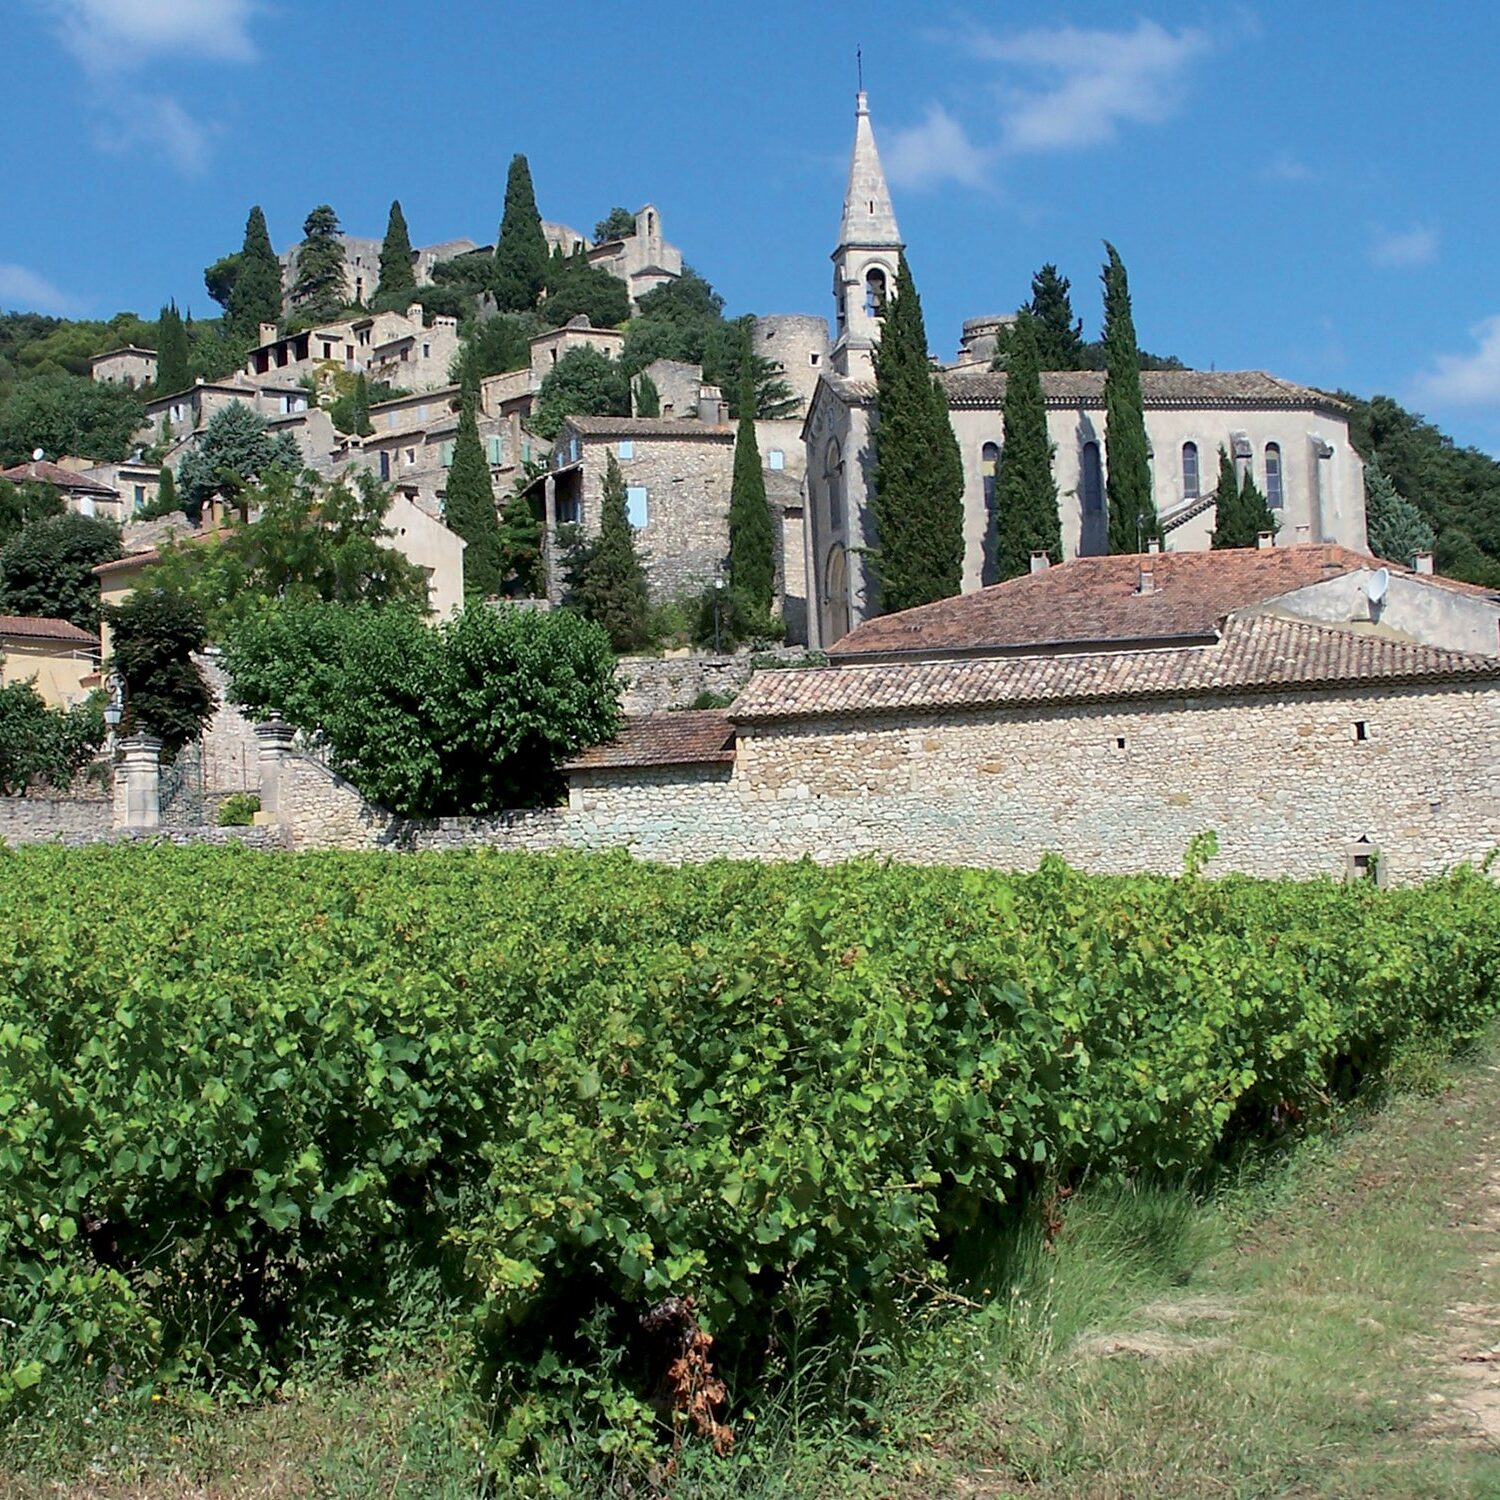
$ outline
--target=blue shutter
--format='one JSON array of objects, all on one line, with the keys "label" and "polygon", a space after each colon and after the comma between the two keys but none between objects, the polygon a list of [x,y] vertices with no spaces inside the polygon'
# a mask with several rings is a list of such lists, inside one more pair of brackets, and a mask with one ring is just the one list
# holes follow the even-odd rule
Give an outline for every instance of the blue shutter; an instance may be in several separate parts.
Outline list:
[{"label": "blue shutter", "polygon": [[648,491],[646,486],[627,486],[626,492],[628,516],[631,526],[636,529],[644,529],[648,523]]}]

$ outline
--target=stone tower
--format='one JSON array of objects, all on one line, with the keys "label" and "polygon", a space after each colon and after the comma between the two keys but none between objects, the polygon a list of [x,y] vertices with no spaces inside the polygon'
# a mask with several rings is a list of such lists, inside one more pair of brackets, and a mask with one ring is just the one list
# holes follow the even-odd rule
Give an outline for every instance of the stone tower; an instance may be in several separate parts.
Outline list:
[{"label": "stone tower", "polygon": [[855,138],[838,245],[833,253],[836,335],[830,359],[839,374],[861,379],[873,378],[873,349],[879,339],[881,317],[887,295],[894,288],[902,243],[869,117],[866,93],[857,93]]}]

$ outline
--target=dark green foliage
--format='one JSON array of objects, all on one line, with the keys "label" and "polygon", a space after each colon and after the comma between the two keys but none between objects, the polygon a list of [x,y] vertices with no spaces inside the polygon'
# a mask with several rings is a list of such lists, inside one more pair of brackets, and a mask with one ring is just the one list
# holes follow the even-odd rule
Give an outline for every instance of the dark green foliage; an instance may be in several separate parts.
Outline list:
[{"label": "dark green foliage", "polygon": [[1268,532],[1274,534],[1280,529],[1280,521],[1255,482],[1251,471],[1247,465],[1242,484],[1239,502],[1241,523],[1251,539],[1244,545],[1251,546],[1258,545],[1260,534]]},{"label": "dark green foliage", "polygon": [[121,312],[106,321],[45,319],[36,314],[0,313],[0,381],[13,377],[23,380],[39,375],[71,374],[90,379],[92,356],[124,346],[154,347],[157,326],[129,312]]},{"label": "dark green foliage", "polygon": [[94,757],[103,739],[105,725],[99,695],[92,695],[84,702],[66,710],[49,708],[29,681],[17,681],[0,687],[0,795],[17,796],[37,786],[66,787],[75,773]]},{"label": "dark green foliage", "polygon": [[608,454],[601,501],[600,526],[597,535],[585,541],[577,538],[567,548],[567,580],[565,601],[571,609],[602,627],[614,649],[622,653],[637,650],[649,643],[649,599],[645,573],[628,515],[626,486],[612,449]]},{"label": "dark green foliage", "polygon": [[499,311],[526,311],[536,307],[545,288],[549,264],[549,253],[536,204],[531,176],[525,155],[516,154],[509,167],[503,216],[495,248],[491,285]]},{"label": "dark green foliage", "polygon": [[691,631],[692,643],[702,650],[727,653],[746,645],[757,647],[773,646],[785,638],[785,622],[767,608],[754,605],[738,590],[711,584],[703,589],[697,600],[697,608]]},{"label": "dark green foliage", "polygon": [[1152,494],[1140,375],[1140,364],[1126,271],[1115,248],[1106,242],[1107,261],[1101,275],[1104,288],[1104,341],[1106,353],[1105,420],[1109,552],[1132,553],[1142,550],[1146,541],[1161,534]]},{"label": "dark green foliage", "polygon": [[474,250],[435,264],[431,272],[433,283],[476,297],[490,290],[493,281],[495,261],[493,252]]},{"label": "dark green foliage", "polygon": [[753,315],[745,315],[737,319],[725,322],[710,332],[706,341],[703,363],[705,380],[719,387],[725,395],[731,417],[738,420],[747,389],[744,378],[747,365],[751,376],[755,415],[766,420],[794,415],[800,403],[786,380],[780,364],[753,352],[752,338],[755,320]]},{"label": "dark green foliage", "polygon": [[1242,538],[1243,529],[1240,517],[1240,487],[1232,459],[1224,446],[1220,445],[1218,453],[1219,460],[1218,477],[1214,493],[1215,505],[1215,525],[1210,546],[1215,549],[1242,547],[1253,544],[1253,538],[1248,542]]},{"label": "dark green foliage", "polygon": [[9,466],[26,461],[38,446],[51,458],[72,454],[102,461],[118,461],[130,456],[135,433],[144,422],[144,406],[140,393],[125,384],[97,382],[63,373],[47,372],[18,382],[0,398],[0,465]]},{"label": "dark green foliage", "polygon": [[[1039,368],[1044,372],[1088,368],[1081,319],[1075,319],[1070,298],[1070,283],[1052,263],[1047,263],[1031,278],[1031,299],[1018,310],[1018,320],[1031,318]],[[1015,333],[1013,328],[1002,331],[993,366],[998,369],[1008,368]]]},{"label": "dark green foliage", "polygon": [[179,510],[181,506],[177,493],[174,474],[170,467],[162,466],[156,495],[141,513],[140,519],[154,519],[170,515]]},{"label": "dark green foliage", "polygon": [[464,565],[465,596],[482,599],[499,596],[503,591],[505,567],[490,469],[477,428],[476,401],[471,393],[464,400],[445,488],[444,519],[447,527],[465,540]]},{"label": "dark green foliage", "polygon": [[352,388],[333,402],[328,409],[331,420],[339,432],[368,436],[374,431],[370,416],[371,395],[366,375],[361,371],[356,376]]},{"label": "dark green foliage", "polygon": [[300,452],[290,434],[271,434],[265,417],[237,399],[214,413],[195,444],[181,458],[176,475],[187,514],[196,518],[207,501],[217,494],[229,506],[243,506],[245,488],[277,471],[293,473],[301,468]]},{"label": "dark green foliage", "polygon": [[622,364],[591,347],[576,347],[567,351],[548,372],[537,395],[529,423],[532,432],[550,441],[558,435],[565,417],[572,415],[630,415],[630,380]]},{"label": "dark green foliage", "polygon": [[308,216],[303,225],[304,238],[297,250],[294,281],[291,291],[292,317],[298,325],[307,326],[337,318],[345,307],[347,292],[346,268],[338,217],[330,205],[317,206]]},{"label": "dark green foliage", "polygon": [[660,414],[660,397],[658,389],[649,374],[643,372],[635,380],[634,389],[635,415],[647,418],[658,418]]},{"label": "dark green foliage", "polygon": [[633,236],[636,232],[636,215],[625,208],[617,206],[612,208],[607,216],[596,223],[593,234],[594,242],[598,243]]},{"label": "dark green foliage", "polygon": [[558,328],[578,315],[587,316],[594,327],[609,328],[624,323],[630,316],[629,297],[624,283],[608,272],[589,264],[585,252],[580,249],[572,257],[555,259],[549,267],[547,294],[537,311],[545,325]]},{"label": "dark green foliage", "polygon": [[393,201],[380,254],[379,275],[374,302],[377,308],[387,306],[403,310],[417,284],[412,262],[413,253],[407,228],[399,201]]},{"label": "dark green foliage", "polygon": [[544,597],[546,592],[546,577],[543,553],[543,520],[538,508],[523,490],[525,482],[524,475],[517,483],[517,487],[502,506],[499,523],[499,542],[504,581],[504,592],[511,597]]},{"label": "dark green foliage", "polygon": [[112,634],[112,664],[125,683],[125,711],[121,726],[124,732],[150,734],[162,740],[163,754],[170,758],[183,746],[198,738],[216,706],[214,697],[192,657],[208,645],[206,613],[198,600],[180,590],[144,585],[132,591],[122,603],[105,611]]},{"label": "dark green foliage", "polygon": [[903,256],[875,358],[878,416],[874,434],[874,491],[871,502],[876,544],[870,560],[879,584],[879,612],[896,612],[957,594],[961,588],[963,555],[962,514],[963,477],[961,460],[942,389],[930,365],[921,307],[908,264]]},{"label": "dark green foliage", "polygon": [[282,271],[270,240],[265,218],[259,205],[251,208],[226,310],[226,331],[230,337],[247,345],[256,343],[261,323],[280,324],[282,317]]},{"label": "dark green foliage", "polygon": [[189,343],[186,329],[174,301],[162,309],[158,321],[156,390],[161,393],[175,393],[186,389],[191,383],[189,364]]},{"label": "dark green foliage", "polygon": [[1367,537],[1370,550],[1376,557],[1412,566],[1416,553],[1435,550],[1436,534],[1417,508],[1400,493],[1382,467],[1378,455],[1372,455],[1366,464],[1364,475]]},{"label": "dark green foliage", "polygon": [[242,261],[241,252],[235,252],[220,259],[204,269],[204,283],[210,297],[227,312],[232,298]]},{"label": "dark green foliage", "polygon": [[996,486],[994,564],[998,580],[1028,573],[1032,551],[1045,551],[1052,560],[1061,562],[1062,544],[1057,495],[1051,464],[1054,449],[1049,440],[1039,366],[1035,319],[1025,314],[1018,321],[1009,344],[1009,366],[1003,415],[1004,445]]},{"label": "dark green foliage", "polygon": [[476,378],[527,368],[530,358],[529,339],[541,329],[538,321],[527,315],[502,314],[472,325],[450,375],[457,383],[464,365],[471,368]]},{"label": "dark green foliage", "polygon": [[247,827],[252,826],[255,814],[261,810],[260,799],[258,795],[246,793],[235,793],[226,797],[220,805],[215,822],[218,827]]},{"label": "dark green foliage", "polygon": [[44,516],[26,525],[0,549],[0,613],[63,619],[89,632],[97,629],[99,618],[99,585],[91,570],[98,564],[121,556],[119,528],[111,522],[74,513]]},{"label": "dark green foliage", "polygon": [[374,801],[407,815],[480,814],[555,802],[563,789],[557,767],[565,756],[614,732],[618,713],[612,654],[601,630],[565,611],[545,612],[472,603],[450,622],[430,628],[408,610],[283,603],[246,616],[227,642],[226,659],[235,698],[258,716],[277,710],[291,723],[325,737],[333,765]]},{"label": "dark green foliage", "polygon": [[0,547],[8,542],[28,525],[44,518],[64,514],[65,506],[60,492],[53,486],[28,480],[18,485],[0,479]]},{"label": "dark green foliage", "polygon": [[734,454],[729,512],[729,586],[740,603],[752,616],[769,615],[773,603],[775,576],[774,533],[757,439],[749,370],[747,362]]},{"label": "dark green foliage", "polygon": [[660,358],[703,364],[710,336],[723,326],[723,300],[710,284],[690,267],[685,267],[681,276],[647,292],[639,299],[638,313],[629,326],[621,356],[623,363],[634,373]]}]

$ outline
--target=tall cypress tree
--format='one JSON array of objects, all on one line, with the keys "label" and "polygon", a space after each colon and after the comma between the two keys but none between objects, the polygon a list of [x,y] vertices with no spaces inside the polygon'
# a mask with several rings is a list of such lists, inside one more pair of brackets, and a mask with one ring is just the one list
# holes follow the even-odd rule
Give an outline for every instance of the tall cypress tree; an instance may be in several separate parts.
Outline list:
[{"label": "tall cypress tree", "polygon": [[294,313],[302,323],[316,323],[336,319],[343,312],[347,295],[346,263],[337,214],[330,205],[317,206],[304,222],[304,238],[298,249],[295,280],[291,294]]},{"label": "tall cypress tree", "polygon": [[635,415],[648,418],[656,418],[660,416],[660,396],[657,386],[649,375],[643,372],[636,380],[634,389],[635,399]]},{"label": "tall cypress tree", "polygon": [[1145,540],[1161,534],[1152,495],[1140,376],[1140,359],[1125,268],[1114,246],[1106,242],[1107,261],[1100,276],[1104,287],[1105,401],[1109,552],[1130,554],[1140,550]]},{"label": "tall cypress tree", "polygon": [[464,586],[466,596],[484,598],[500,595],[504,581],[504,562],[490,470],[477,428],[476,401],[472,386],[466,382],[453,456],[447,475],[444,506],[445,524],[467,542],[464,555]]},{"label": "tall cypress tree", "polygon": [[1039,369],[1046,371],[1079,369],[1083,350],[1082,321],[1074,318],[1070,295],[1070,283],[1052,263],[1047,263],[1033,276],[1031,286],[1032,296],[1027,308],[1033,319]]},{"label": "tall cypress tree", "polygon": [[603,484],[599,534],[577,551],[569,580],[568,603],[606,630],[616,651],[627,652],[646,644],[649,637],[649,596],[643,563],[636,547],[628,512],[626,487],[614,453],[610,450]]},{"label": "tall cypress tree", "polygon": [[903,255],[875,357],[878,421],[874,434],[874,491],[871,502],[877,542],[871,561],[880,586],[880,607],[889,613],[957,594],[961,589],[963,556],[963,476],[961,459],[942,388],[929,363],[925,328],[919,298],[907,263]]},{"label": "tall cypress tree", "polygon": [[1254,538],[1245,540],[1241,514],[1240,485],[1231,457],[1224,446],[1220,444],[1218,478],[1214,493],[1215,507],[1215,524],[1211,539],[1211,549],[1225,549],[1253,545]]},{"label": "tall cypress tree", "polygon": [[729,518],[729,584],[739,603],[752,617],[763,617],[771,611],[775,583],[774,533],[756,435],[753,375],[748,357],[744,362],[739,405],[739,418],[734,453]]},{"label": "tall cypress tree", "polygon": [[1032,551],[1046,551],[1051,559],[1061,561],[1062,544],[1056,487],[1050,467],[1054,449],[1048,437],[1034,318],[1023,314],[1012,331],[1003,415],[1004,443],[996,492],[995,538],[994,557],[999,580],[1027,573]]},{"label": "tall cypress tree", "polygon": [[374,431],[370,416],[370,407],[367,377],[362,370],[356,377],[352,403],[353,431],[360,436],[370,436]]},{"label": "tall cypress tree", "polygon": [[550,262],[547,245],[536,204],[533,184],[526,157],[518,153],[513,158],[509,168],[503,216],[495,248],[493,289],[499,311],[526,311],[535,307],[547,283]]},{"label": "tall cypress tree", "polygon": [[1245,528],[1246,537],[1245,546],[1258,546],[1261,532],[1277,533],[1281,522],[1271,509],[1265,496],[1256,485],[1251,471],[1248,465],[1243,478],[1239,500],[1241,525]]},{"label": "tall cypress tree", "polygon": [[158,324],[156,390],[161,393],[174,393],[186,389],[190,383],[189,362],[189,341],[182,318],[173,301],[161,309]]},{"label": "tall cypress tree", "polygon": [[227,333],[240,342],[256,342],[261,323],[279,324],[282,318],[283,304],[281,266],[272,247],[262,209],[257,204],[249,212],[242,251],[226,311]]},{"label": "tall cypress tree", "polygon": [[375,295],[377,300],[391,301],[391,305],[416,290],[416,278],[412,263],[412,249],[406,224],[399,200],[393,200],[380,253],[379,278]]}]

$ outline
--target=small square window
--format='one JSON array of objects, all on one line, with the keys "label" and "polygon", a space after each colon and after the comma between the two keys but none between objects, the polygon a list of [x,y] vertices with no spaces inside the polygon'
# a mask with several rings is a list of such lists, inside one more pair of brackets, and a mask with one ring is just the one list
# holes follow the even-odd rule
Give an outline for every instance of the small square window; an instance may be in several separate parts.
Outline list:
[{"label": "small square window", "polygon": [[785,466],[785,456],[783,450],[771,449],[768,454],[768,468],[773,471],[783,471]]},{"label": "small square window", "polygon": [[634,445],[633,440],[625,439],[621,439],[617,445],[618,457],[623,460],[633,459],[634,455]]},{"label": "small square window", "polygon": [[644,529],[648,523],[648,489],[644,486],[628,486],[626,490],[627,508],[630,523],[634,529]]},{"label": "small square window", "polygon": [[1366,721],[1355,721],[1354,726],[1354,740],[1361,742],[1366,741],[1368,737]]},{"label": "small square window", "polygon": [[1126,738],[1122,736],[1117,736],[1115,742],[1116,748],[1122,750],[1126,748]]},{"label": "small square window", "polygon": [[816,367],[820,362],[820,355],[816,351],[809,354],[810,365]]}]

